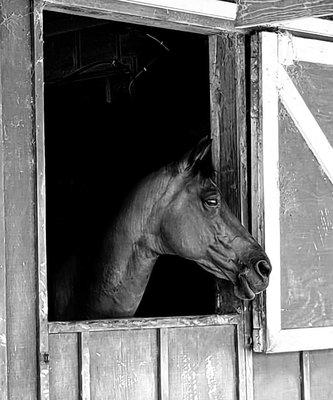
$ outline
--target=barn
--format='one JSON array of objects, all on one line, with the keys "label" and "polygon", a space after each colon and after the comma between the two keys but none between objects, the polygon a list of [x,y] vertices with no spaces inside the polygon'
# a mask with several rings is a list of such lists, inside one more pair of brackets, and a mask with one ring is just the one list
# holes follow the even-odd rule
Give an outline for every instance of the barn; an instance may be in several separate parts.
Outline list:
[{"label": "barn", "polygon": [[[1,0],[0,117],[0,238],[0,399],[214,400],[327,400],[333,398],[333,101],[333,4],[327,1],[276,0],[272,1],[168,0]],[[107,211],[117,209],[120,197],[136,179],[184,153],[209,132],[212,139],[212,157],[218,186],[232,211],[265,249],[273,266],[269,287],[251,302],[236,299],[230,282],[216,279],[187,260],[166,256],[156,266],[135,318],[88,320],[57,320],[51,302],[53,269],[74,254],[98,246]]]}]

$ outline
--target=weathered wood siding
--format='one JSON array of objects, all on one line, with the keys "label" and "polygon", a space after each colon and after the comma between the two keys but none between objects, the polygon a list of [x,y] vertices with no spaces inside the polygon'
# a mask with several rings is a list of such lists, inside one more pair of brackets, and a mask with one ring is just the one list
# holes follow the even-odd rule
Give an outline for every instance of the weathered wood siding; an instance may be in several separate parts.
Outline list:
[{"label": "weathered wood siding", "polygon": [[[237,325],[226,325],[222,326],[214,326],[150,329],[139,329],[74,333],[50,334],[50,399],[77,399],[79,394],[86,399],[138,400],[221,399],[235,400],[239,398],[237,392],[239,378],[237,360]],[[82,346],[81,335],[85,335],[85,342]]]},{"label": "weathered wood siding", "polygon": [[253,26],[275,21],[288,20],[313,16],[319,16],[333,14],[333,5],[331,1],[327,0],[318,0],[314,1],[308,0],[273,0],[269,1],[265,0],[236,0],[239,6],[237,12],[236,24],[239,26]]},{"label": "weathered wood siding", "polygon": [[261,354],[255,353],[253,357],[254,361],[253,372],[254,370],[254,400],[324,400],[328,400],[333,398],[333,350],[322,350],[318,351],[307,352],[308,365],[304,367],[304,354],[301,352],[274,354]]},{"label": "weathered wood siding", "polygon": [[0,223],[0,342],[0,399],[37,399],[37,394],[37,308],[36,229],[35,174],[34,100],[32,82],[33,70],[32,65],[31,2],[27,0],[2,0],[0,14],[1,21],[0,28],[1,55],[0,60]]},{"label": "weathered wood siding", "polygon": [[50,399],[79,399],[79,380],[78,376],[79,372],[78,343],[78,334],[72,333],[70,334],[56,334],[50,335],[49,340],[50,362],[50,389]]},{"label": "weathered wood siding", "polygon": [[298,353],[285,353],[280,354],[269,355],[261,354],[255,354],[253,358],[254,363],[253,367],[254,373],[254,400],[301,400],[301,392],[300,379],[301,379]]},{"label": "weathered wood siding", "polygon": [[310,388],[311,400],[327,400],[333,398],[333,350],[325,350],[321,351],[316,351],[310,352],[309,360],[310,362]]}]

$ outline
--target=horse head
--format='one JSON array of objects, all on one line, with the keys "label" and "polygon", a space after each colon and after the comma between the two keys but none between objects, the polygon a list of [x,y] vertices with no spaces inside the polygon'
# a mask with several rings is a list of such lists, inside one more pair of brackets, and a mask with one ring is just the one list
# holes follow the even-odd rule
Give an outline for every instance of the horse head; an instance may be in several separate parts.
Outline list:
[{"label": "horse head", "polygon": [[242,299],[250,300],[254,298],[256,294],[266,289],[271,271],[270,261],[262,248],[233,214],[227,205],[219,189],[207,171],[207,164],[211,159],[210,154],[211,140],[204,139],[180,161],[172,165],[169,169],[173,178],[171,179],[172,195],[168,196],[168,204],[163,205],[164,210],[159,225],[160,247],[165,254],[174,254],[194,261],[203,268],[217,277],[231,281],[234,285],[234,291],[236,296]]}]

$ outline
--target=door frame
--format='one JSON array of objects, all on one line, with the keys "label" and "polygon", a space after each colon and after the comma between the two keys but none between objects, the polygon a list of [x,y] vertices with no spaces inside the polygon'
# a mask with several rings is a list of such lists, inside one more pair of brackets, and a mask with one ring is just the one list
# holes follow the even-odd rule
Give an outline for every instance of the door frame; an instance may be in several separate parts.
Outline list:
[{"label": "door frame", "polygon": [[[44,108],[43,41],[43,11],[53,11],[76,15],[159,27],[202,34],[209,37],[210,86],[211,100],[211,129],[213,141],[213,161],[218,171],[221,167],[221,157],[232,162],[239,173],[237,180],[239,195],[233,209],[247,225],[247,159],[245,75],[245,49],[244,34],[235,32],[234,23],[230,18],[230,3],[216,1],[222,9],[225,4],[227,11],[226,15],[221,14],[216,17],[194,13],[193,10],[172,10],[165,8],[138,4],[138,1],[80,0],[34,0],[34,72],[35,103],[37,184],[38,278],[38,295],[39,325],[38,334],[39,352],[41,361],[39,365],[39,394],[41,399],[49,399],[49,334],[73,331],[80,332],[81,342],[81,364],[83,373],[87,374],[87,350],[84,346],[86,336],[90,330],[139,329],[159,328],[162,334],[171,326],[204,326],[230,324],[236,324],[237,328],[238,380],[239,400],[253,400],[252,371],[252,353],[249,346],[249,330],[247,324],[250,318],[235,314],[228,316],[217,315],[166,319],[162,318],[132,319],[86,322],[48,322],[47,297],[46,223],[45,173]],[[83,398],[88,398],[88,388],[83,384],[81,389],[87,393]],[[225,96],[221,96],[223,87],[227,87]],[[227,127],[225,121],[234,121]],[[231,185],[230,179],[236,179],[232,176],[226,184]],[[164,0],[160,3],[168,3],[170,0]],[[231,72],[235,79],[230,79]],[[196,2],[204,4],[204,0]],[[225,46],[225,52],[220,50]],[[222,69],[222,58],[224,62]]]}]

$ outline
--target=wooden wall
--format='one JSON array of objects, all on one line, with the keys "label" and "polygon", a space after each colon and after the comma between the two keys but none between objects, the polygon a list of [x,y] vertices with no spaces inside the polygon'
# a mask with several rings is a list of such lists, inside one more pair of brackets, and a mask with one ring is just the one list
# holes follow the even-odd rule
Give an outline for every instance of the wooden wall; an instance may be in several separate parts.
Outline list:
[{"label": "wooden wall", "polygon": [[236,324],[235,325],[211,326],[153,329],[143,329],[50,334],[50,399],[78,399],[80,394],[84,399],[141,400],[177,400],[204,399],[208,400],[221,399],[238,400],[237,389],[238,384]]},{"label": "wooden wall", "polygon": [[34,109],[34,100],[31,76],[33,76],[31,39],[31,2],[27,0],[2,0],[0,11],[0,46],[1,50],[0,65],[0,399],[37,399],[37,370],[38,366],[37,351],[37,299],[36,238],[35,166]]},{"label": "wooden wall", "polygon": [[[239,393],[238,356],[236,334],[237,325],[189,327],[154,329],[138,329],[90,332],[54,333],[50,334],[50,399],[77,399],[81,397],[85,399],[154,400],[226,399],[231,400],[245,399],[245,392]],[[328,400],[333,398],[333,350],[269,354],[253,353],[253,400]]]},{"label": "wooden wall", "polygon": [[269,354],[254,353],[253,359],[254,383],[254,400],[325,400],[333,399],[333,350],[321,350],[321,351]]}]

